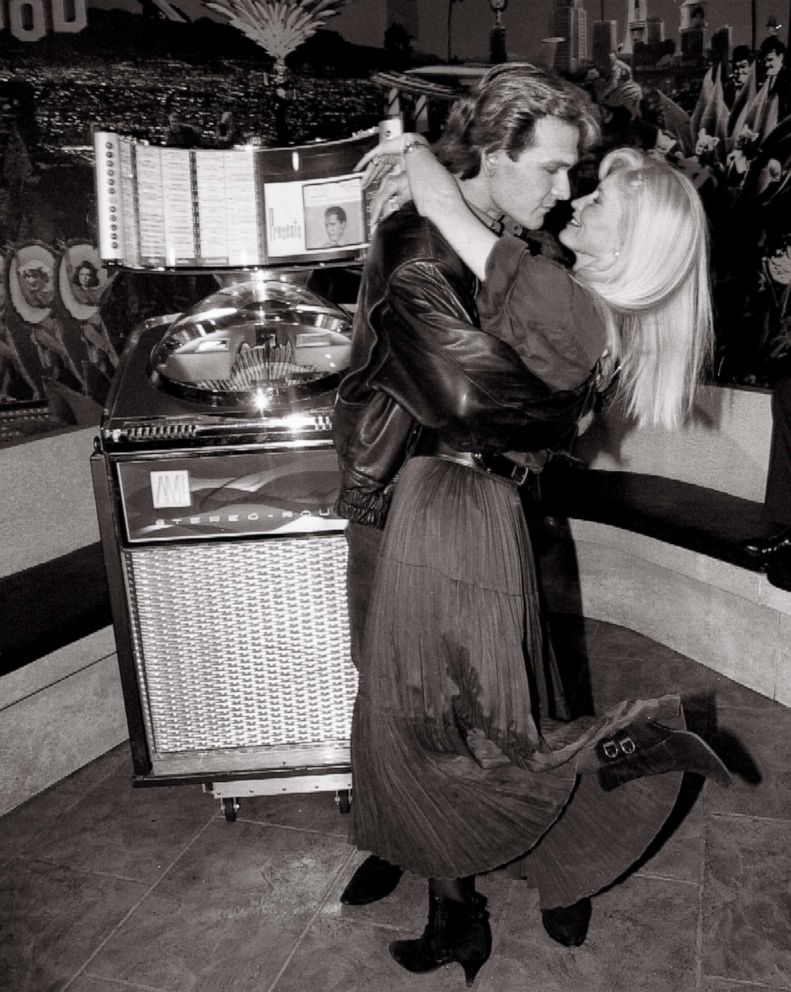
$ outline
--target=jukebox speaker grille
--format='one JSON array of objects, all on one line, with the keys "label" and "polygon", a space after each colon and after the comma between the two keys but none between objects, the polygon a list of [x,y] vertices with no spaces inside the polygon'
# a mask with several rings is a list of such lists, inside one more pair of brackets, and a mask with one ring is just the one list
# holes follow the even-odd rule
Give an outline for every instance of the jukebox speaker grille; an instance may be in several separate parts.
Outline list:
[{"label": "jukebox speaker grille", "polygon": [[346,543],[342,532],[324,535],[136,549],[123,552],[131,607],[135,660],[154,757],[168,753],[332,744],[348,745],[357,679],[350,657],[345,589]]}]

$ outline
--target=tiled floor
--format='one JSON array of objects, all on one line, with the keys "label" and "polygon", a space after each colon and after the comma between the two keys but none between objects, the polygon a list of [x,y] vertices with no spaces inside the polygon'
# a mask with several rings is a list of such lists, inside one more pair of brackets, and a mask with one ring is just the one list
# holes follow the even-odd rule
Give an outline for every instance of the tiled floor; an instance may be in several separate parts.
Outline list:
[{"label": "tiled floor", "polygon": [[[196,787],[130,788],[131,764],[123,745],[0,820],[0,988],[5,992],[332,992],[464,989],[461,969],[454,965],[423,977],[402,972],[386,952],[389,939],[420,933],[425,919],[424,883],[407,876],[392,897],[371,907],[341,908],[337,897],[360,857],[345,841],[345,822],[330,793],[244,800],[236,823],[226,823],[216,801]],[[791,988],[791,712],[633,633],[590,621],[575,632],[567,620],[557,625],[556,640],[564,658],[585,653],[589,675],[579,686],[600,707],[625,695],[680,691],[689,699],[690,722],[718,746],[736,775],[730,791],[690,781],[673,833],[633,875],[595,899],[590,935],[582,948],[571,950],[552,943],[541,928],[535,892],[496,874],[479,880],[492,914],[495,948],[474,986],[480,992],[754,992]]]}]

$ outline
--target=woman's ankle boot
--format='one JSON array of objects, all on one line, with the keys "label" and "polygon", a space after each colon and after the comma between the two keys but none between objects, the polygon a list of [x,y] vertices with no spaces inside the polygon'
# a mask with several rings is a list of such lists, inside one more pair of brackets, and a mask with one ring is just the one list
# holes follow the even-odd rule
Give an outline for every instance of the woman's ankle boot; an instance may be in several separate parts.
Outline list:
[{"label": "woman's ankle boot", "polygon": [[596,748],[599,765],[598,776],[603,789],[608,792],[633,779],[672,771],[691,772],[710,778],[721,786],[730,786],[731,779],[727,768],[711,748],[697,735],[687,730],[674,730],[651,720],[630,725],[610,738],[600,741]]},{"label": "woman's ankle boot", "polygon": [[486,908],[486,899],[474,891],[460,901],[430,893],[428,923],[421,937],[416,939],[395,941],[389,945],[390,954],[403,968],[414,973],[427,973],[454,962],[461,964],[464,970],[466,985],[471,986],[478,972],[489,956],[491,948],[491,935]]}]

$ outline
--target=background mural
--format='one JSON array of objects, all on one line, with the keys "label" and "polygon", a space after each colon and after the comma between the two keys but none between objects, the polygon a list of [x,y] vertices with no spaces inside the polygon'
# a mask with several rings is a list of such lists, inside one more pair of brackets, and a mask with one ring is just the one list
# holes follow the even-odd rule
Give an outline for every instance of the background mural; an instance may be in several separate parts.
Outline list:
[{"label": "background mural", "polygon": [[[165,0],[142,3],[140,13],[72,6],[69,21],[56,0],[44,24],[10,19],[11,12],[41,7],[10,4],[0,30],[0,420],[0,441],[64,423],[97,422],[126,336],[139,319],[188,307],[217,286],[212,277],[108,273],[96,253],[91,137],[93,128],[114,130],[156,143],[193,147],[223,147],[243,141],[271,145],[337,138],[377,124],[403,81],[398,103],[408,126],[439,133],[455,81],[449,77],[431,85],[446,98],[421,100],[401,73],[407,66],[441,61],[412,51],[409,32],[389,30],[381,49],[350,44],[324,25],[342,3],[308,0],[290,6],[303,17],[292,25],[275,18],[268,21],[283,37],[267,38],[237,22],[231,0],[214,1],[215,19],[188,20]],[[667,44],[650,59],[636,49],[566,71],[600,103],[605,123],[605,146],[631,142],[689,172],[702,195],[711,221],[718,341],[713,374],[722,381],[767,387],[791,367],[791,83],[784,45],[773,29],[754,50],[742,45],[677,56]],[[580,191],[595,179],[597,155],[582,160],[575,180]],[[257,0],[258,8],[285,8]],[[37,416],[10,416],[34,409]]]}]

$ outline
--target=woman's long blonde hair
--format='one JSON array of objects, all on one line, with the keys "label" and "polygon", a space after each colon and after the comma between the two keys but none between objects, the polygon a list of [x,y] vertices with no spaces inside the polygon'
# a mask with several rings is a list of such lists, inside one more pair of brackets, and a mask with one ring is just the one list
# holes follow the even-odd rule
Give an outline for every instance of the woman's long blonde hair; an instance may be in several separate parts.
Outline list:
[{"label": "woman's long blonde hair", "polygon": [[699,197],[692,183],[678,170],[635,149],[623,147],[607,154],[600,165],[599,178],[613,177],[624,204],[619,252],[577,271],[577,278],[595,292],[604,303],[610,332],[610,352],[621,368],[619,389],[628,411],[640,424],[675,428],[691,410],[695,387],[711,355],[713,336],[709,273],[708,222]]}]

